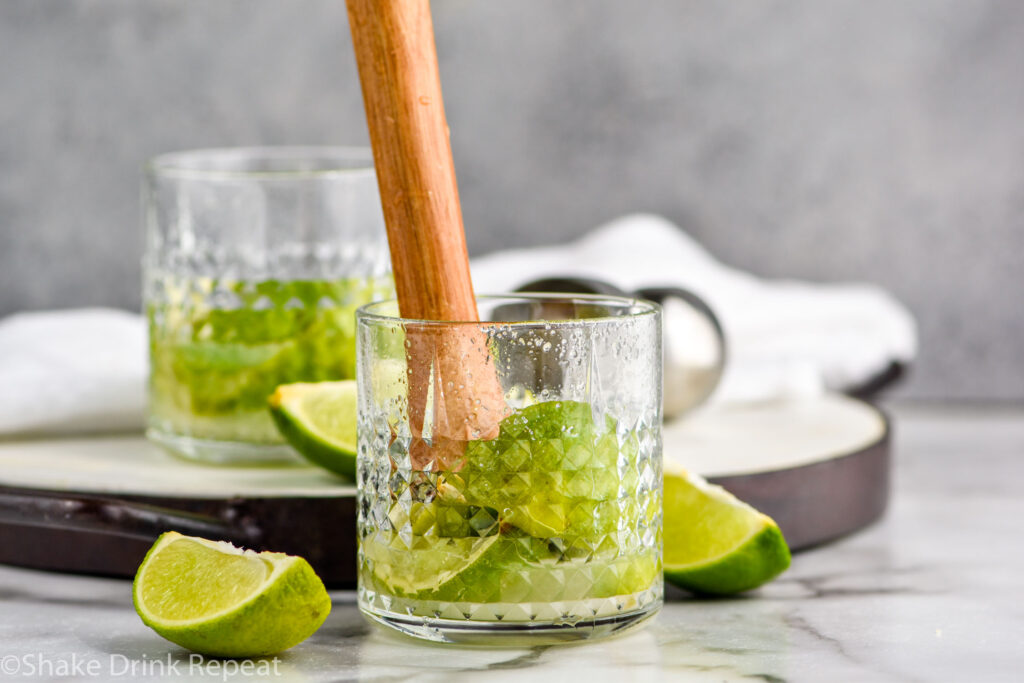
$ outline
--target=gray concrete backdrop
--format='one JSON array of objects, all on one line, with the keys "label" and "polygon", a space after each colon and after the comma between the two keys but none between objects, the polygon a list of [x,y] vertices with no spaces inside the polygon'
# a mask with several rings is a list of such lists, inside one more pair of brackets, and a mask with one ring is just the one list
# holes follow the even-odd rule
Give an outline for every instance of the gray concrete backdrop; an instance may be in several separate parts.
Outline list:
[{"label": "gray concrete backdrop", "polygon": [[[1024,4],[1016,0],[781,0],[756,2],[619,0],[435,0],[434,10],[445,91],[471,251],[568,239],[605,220],[634,209],[659,212],[687,227],[725,261],[764,275],[827,280],[872,280],[889,288],[912,307],[921,322],[922,359],[902,395],[917,398],[1024,400],[1024,305]],[[0,311],[92,304],[138,307],[138,168],[152,154],[181,148],[264,143],[365,143],[366,134],[343,0],[4,0],[0,5]]]}]

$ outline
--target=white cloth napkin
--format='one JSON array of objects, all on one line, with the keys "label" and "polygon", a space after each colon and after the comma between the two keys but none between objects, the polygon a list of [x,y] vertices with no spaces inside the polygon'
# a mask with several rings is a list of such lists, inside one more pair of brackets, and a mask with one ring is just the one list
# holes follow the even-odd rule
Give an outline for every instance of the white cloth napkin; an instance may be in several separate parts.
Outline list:
[{"label": "white cloth napkin", "polygon": [[[633,214],[601,227],[577,242],[561,246],[503,251],[473,260],[472,271],[477,292],[507,292],[532,279],[548,276],[579,276],[603,279],[627,290],[648,286],[682,286],[695,292],[707,301],[722,322],[729,347],[729,362],[713,402],[754,402],[813,395],[825,389],[854,385],[880,373],[892,362],[910,362],[916,351],[915,323],[905,308],[880,288],[866,285],[816,285],[787,281],[765,281],[720,264],[689,236],[663,218]],[[142,430],[143,423],[146,356],[145,324],[140,315],[99,308],[17,314],[0,321],[0,436]]]},{"label": "white cloth napkin", "polygon": [[113,309],[92,308],[15,314],[0,321],[0,435],[29,435],[140,430],[143,424],[146,353],[145,327],[141,316]]},{"label": "white cloth napkin", "polygon": [[721,264],[681,229],[659,216],[640,214],[627,216],[598,228],[576,242],[561,246],[502,251],[472,261],[472,274],[477,292],[504,292],[543,276],[572,276],[602,279],[626,290],[660,286],[679,286],[695,292],[709,304],[723,326],[729,352],[725,374],[710,402],[752,402],[815,395],[827,389],[839,390],[862,383],[886,370],[892,362],[907,363],[916,355],[916,323],[906,308],[885,291],[872,285],[854,284],[819,285],[792,281],[767,281]]}]

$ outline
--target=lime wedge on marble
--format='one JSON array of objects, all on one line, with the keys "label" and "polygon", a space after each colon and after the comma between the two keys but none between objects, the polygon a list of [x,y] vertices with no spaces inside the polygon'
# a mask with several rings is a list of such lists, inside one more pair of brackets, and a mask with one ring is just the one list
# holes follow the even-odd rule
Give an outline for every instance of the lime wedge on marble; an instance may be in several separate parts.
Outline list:
[{"label": "lime wedge on marble", "polygon": [[357,389],[355,380],[287,384],[279,386],[269,398],[270,412],[280,432],[292,447],[309,461],[330,471],[353,480],[356,476],[356,457]]},{"label": "lime wedge on marble", "polygon": [[753,589],[781,574],[790,565],[790,553],[781,531],[772,519],[737,499],[719,486],[711,485],[700,477],[666,462],[664,476],[664,575],[666,580],[679,587],[698,593],[714,595],[729,595]]},{"label": "lime wedge on marble", "polygon": [[168,640],[195,652],[216,657],[252,657],[278,653],[303,641],[317,630],[330,612],[331,602],[322,582],[305,559],[280,553],[245,551],[225,542],[219,542],[168,532],[159,537],[141,564],[133,583],[133,598],[136,609],[144,623]]}]

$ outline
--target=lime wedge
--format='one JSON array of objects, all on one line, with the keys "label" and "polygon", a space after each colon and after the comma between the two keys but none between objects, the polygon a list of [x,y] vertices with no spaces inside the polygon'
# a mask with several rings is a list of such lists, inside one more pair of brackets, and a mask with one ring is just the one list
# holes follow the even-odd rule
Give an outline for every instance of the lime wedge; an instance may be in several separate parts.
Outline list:
[{"label": "lime wedge", "polygon": [[505,568],[505,548],[499,534],[475,538],[446,538],[420,549],[396,552],[383,543],[363,543],[363,555],[373,563],[373,579],[392,594],[412,598],[442,600],[472,600],[479,590],[493,586],[494,580]]},{"label": "lime wedge", "polygon": [[201,654],[222,657],[251,657],[278,653],[303,641],[317,630],[330,612],[331,602],[322,583],[306,560],[283,554],[239,549],[226,542],[218,542],[167,532],[159,537],[147,554],[136,575],[133,586],[134,605],[143,622],[169,641]]},{"label": "lime wedge", "polygon": [[291,446],[311,462],[335,473],[354,480],[356,476],[356,443],[357,388],[354,380],[287,384],[279,386],[269,398],[270,411],[279,430]]},{"label": "lime wedge", "polygon": [[701,478],[666,462],[664,478],[664,574],[667,581],[692,592],[716,595],[728,595],[756,588],[783,572],[790,565],[790,552],[781,532],[772,519],[739,500],[720,487],[709,484]]}]

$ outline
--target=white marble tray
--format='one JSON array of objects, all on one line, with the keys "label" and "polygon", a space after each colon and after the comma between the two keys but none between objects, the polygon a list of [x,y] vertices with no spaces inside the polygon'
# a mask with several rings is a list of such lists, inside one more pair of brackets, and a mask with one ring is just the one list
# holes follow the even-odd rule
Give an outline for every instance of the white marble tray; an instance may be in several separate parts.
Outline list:
[{"label": "white marble tray", "polygon": [[[314,467],[223,467],[199,465],[170,455],[136,435],[0,442],[0,485],[77,492],[218,498],[237,497],[353,496],[356,487]],[[880,440],[886,432],[886,422],[878,410],[860,401],[841,396],[828,396],[807,401],[750,406],[709,408],[690,417],[665,425],[663,436],[665,456],[706,477],[746,475],[805,466],[863,450]]]}]

